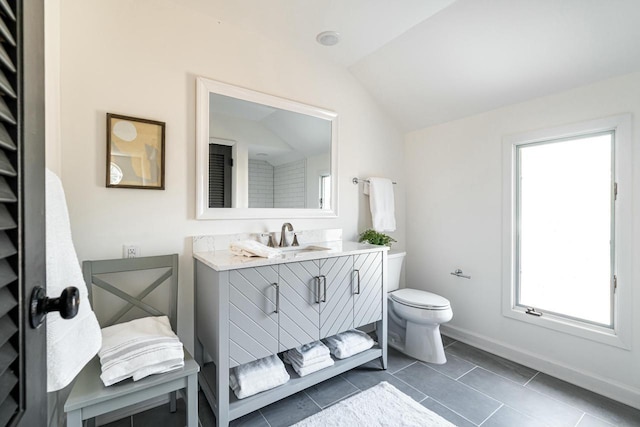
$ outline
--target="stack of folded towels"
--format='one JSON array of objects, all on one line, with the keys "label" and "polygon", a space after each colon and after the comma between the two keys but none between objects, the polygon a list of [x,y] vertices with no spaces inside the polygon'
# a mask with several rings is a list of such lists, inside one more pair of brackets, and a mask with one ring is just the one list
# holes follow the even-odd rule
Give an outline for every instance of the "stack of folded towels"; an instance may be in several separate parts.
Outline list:
[{"label": "stack of folded towels", "polygon": [[336,362],[331,358],[329,348],[320,341],[316,341],[290,350],[283,354],[284,361],[292,365],[297,374],[301,377],[331,366]]},{"label": "stack of folded towels", "polygon": [[98,353],[101,365],[101,378],[105,386],[109,386],[125,379],[132,377],[135,382],[152,374],[167,372],[178,369],[184,366],[184,352],[182,343],[172,330],[167,316],[141,318],[129,322],[113,325],[102,329],[102,347]]},{"label": "stack of folded towels", "polygon": [[324,339],[324,340],[332,355],[339,359],[344,359],[364,351],[372,347],[375,342],[369,335],[359,330],[353,329]]},{"label": "stack of folded towels", "polygon": [[277,355],[273,355],[234,367],[230,370],[229,379],[229,385],[239,399],[242,399],[273,388],[286,383],[290,378],[282,362]]}]

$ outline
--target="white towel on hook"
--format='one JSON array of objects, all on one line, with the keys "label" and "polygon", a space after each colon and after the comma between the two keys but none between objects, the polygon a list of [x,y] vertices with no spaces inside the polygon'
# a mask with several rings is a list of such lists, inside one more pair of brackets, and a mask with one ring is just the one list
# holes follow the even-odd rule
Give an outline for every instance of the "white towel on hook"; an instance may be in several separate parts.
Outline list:
[{"label": "white towel on hook", "polygon": [[369,177],[369,196],[370,208],[372,216],[373,227],[377,232],[391,231],[395,231],[396,227],[393,182],[389,179],[385,178]]},{"label": "white towel on hook", "polygon": [[80,303],[77,316],[72,319],[65,320],[56,312],[49,313],[46,318],[47,326],[47,392],[53,392],[66,387],[101,348],[101,334],[99,325],[88,299],[88,292],[73,243],[64,191],[60,180],[54,173],[46,169],[46,267],[47,295],[51,298],[59,297],[61,293],[66,287],[73,286],[80,290]]}]

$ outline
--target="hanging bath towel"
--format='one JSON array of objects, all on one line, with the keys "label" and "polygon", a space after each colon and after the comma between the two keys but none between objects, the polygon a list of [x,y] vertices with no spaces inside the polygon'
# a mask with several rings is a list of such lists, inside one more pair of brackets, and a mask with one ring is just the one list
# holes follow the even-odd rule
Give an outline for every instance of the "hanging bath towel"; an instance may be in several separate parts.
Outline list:
[{"label": "hanging bath towel", "polygon": [[78,313],[73,319],[63,320],[57,312],[49,313],[46,318],[47,324],[47,392],[59,390],[67,386],[101,348],[101,331],[95,315],[91,308],[88,298],[88,294],[72,239],[68,212],[64,192],[61,181],[53,172],[46,170],[46,268],[47,294],[49,298],[57,298],[66,287],[73,286],[80,290],[80,301]]},{"label": "hanging bath towel", "polygon": [[373,227],[377,232],[395,231],[396,227],[393,184],[390,179],[384,178],[371,177],[369,179],[369,198],[372,217]]}]

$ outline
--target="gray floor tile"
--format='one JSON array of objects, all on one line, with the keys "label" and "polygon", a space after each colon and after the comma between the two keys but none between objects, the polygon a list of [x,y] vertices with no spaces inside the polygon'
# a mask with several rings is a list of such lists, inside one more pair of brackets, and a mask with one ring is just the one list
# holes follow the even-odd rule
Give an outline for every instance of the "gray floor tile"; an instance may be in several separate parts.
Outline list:
[{"label": "gray floor tile", "polygon": [[615,427],[614,425],[599,419],[588,414],[585,414],[581,421],[580,421],[576,427]]},{"label": "gray floor tile", "polygon": [[481,425],[484,427],[511,427],[515,426],[522,427],[540,427],[541,423],[539,421],[521,413],[507,406],[503,406]]},{"label": "gray floor tile", "polygon": [[446,347],[456,342],[458,342],[457,341],[445,335],[440,336],[442,337],[444,347]]},{"label": "gray floor tile", "polygon": [[522,413],[540,420],[549,425],[561,427],[574,427],[582,416],[583,412],[531,389],[527,388],[481,368],[476,368],[469,373],[460,378],[461,382],[494,398]]},{"label": "gray floor tile", "polygon": [[433,412],[439,415],[453,424],[458,427],[475,427],[476,425],[454,412],[444,406],[431,398],[427,398],[420,403]]},{"label": "gray floor tile", "polygon": [[133,417],[129,416],[102,426],[103,427],[131,427],[132,425],[132,418]]},{"label": "gray floor tile", "polygon": [[452,354],[484,368],[497,374],[523,385],[533,377],[537,371],[493,354],[484,351],[460,342],[456,342],[447,348],[447,353]]},{"label": "gray floor tile", "polygon": [[308,388],[305,391],[308,396],[317,404],[322,408],[324,408],[359,391],[359,389],[341,377],[338,376]]},{"label": "gray floor tile", "polygon": [[394,375],[436,400],[442,404],[473,422],[479,424],[501,406],[500,402],[490,398],[483,394],[467,386],[448,377],[421,363],[418,363],[405,368]]},{"label": "gray floor tile", "polygon": [[264,417],[260,411],[255,411],[244,416],[232,421],[229,425],[231,427],[269,427],[269,425]]},{"label": "gray floor tile", "polygon": [[279,401],[261,409],[262,413],[271,427],[285,427],[296,423],[301,420],[318,412],[321,410],[304,392],[300,392],[289,397]]},{"label": "gray floor tile", "polygon": [[468,372],[476,366],[473,364],[463,359],[457,357],[447,352],[446,351],[447,362],[444,364],[438,364],[424,363],[434,369],[454,379],[456,379]]},{"label": "gray floor tile", "polygon": [[198,395],[198,402],[199,420],[202,427],[215,427],[215,417],[209,405],[203,392],[201,390]]},{"label": "gray floor tile", "polygon": [[418,402],[422,401],[426,396],[425,394],[385,371],[377,369],[371,369],[362,367],[354,369],[343,374],[342,375],[345,379],[357,387],[361,390],[365,390],[378,384],[383,381],[386,381]]},{"label": "gray floor tile", "polygon": [[640,410],[628,406],[548,375],[540,373],[526,386],[547,395],[576,407],[589,414],[617,426],[640,426]]},{"label": "gray floor tile", "polygon": [[169,404],[162,405],[153,409],[133,415],[133,427],[155,427],[159,426],[168,427],[184,427],[186,424],[186,413],[185,402],[181,399],[177,399],[177,411],[172,414],[169,410]]},{"label": "gray floor tile", "polygon": [[[416,359],[406,355],[391,347],[388,347],[387,370],[390,374],[398,371],[416,362]],[[363,366],[380,369],[381,366],[377,358],[376,360],[371,361]]]}]

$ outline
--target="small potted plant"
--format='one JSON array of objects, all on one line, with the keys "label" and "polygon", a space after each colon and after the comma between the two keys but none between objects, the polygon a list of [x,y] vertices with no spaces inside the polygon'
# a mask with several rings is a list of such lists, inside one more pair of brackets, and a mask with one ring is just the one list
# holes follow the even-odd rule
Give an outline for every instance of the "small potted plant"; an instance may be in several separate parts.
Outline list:
[{"label": "small potted plant", "polygon": [[396,240],[389,236],[383,233],[378,232],[372,229],[368,229],[361,233],[359,237],[359,242],[363,243],[367,243],[375,245],[391,246],[393,242],[396,242]]}]

